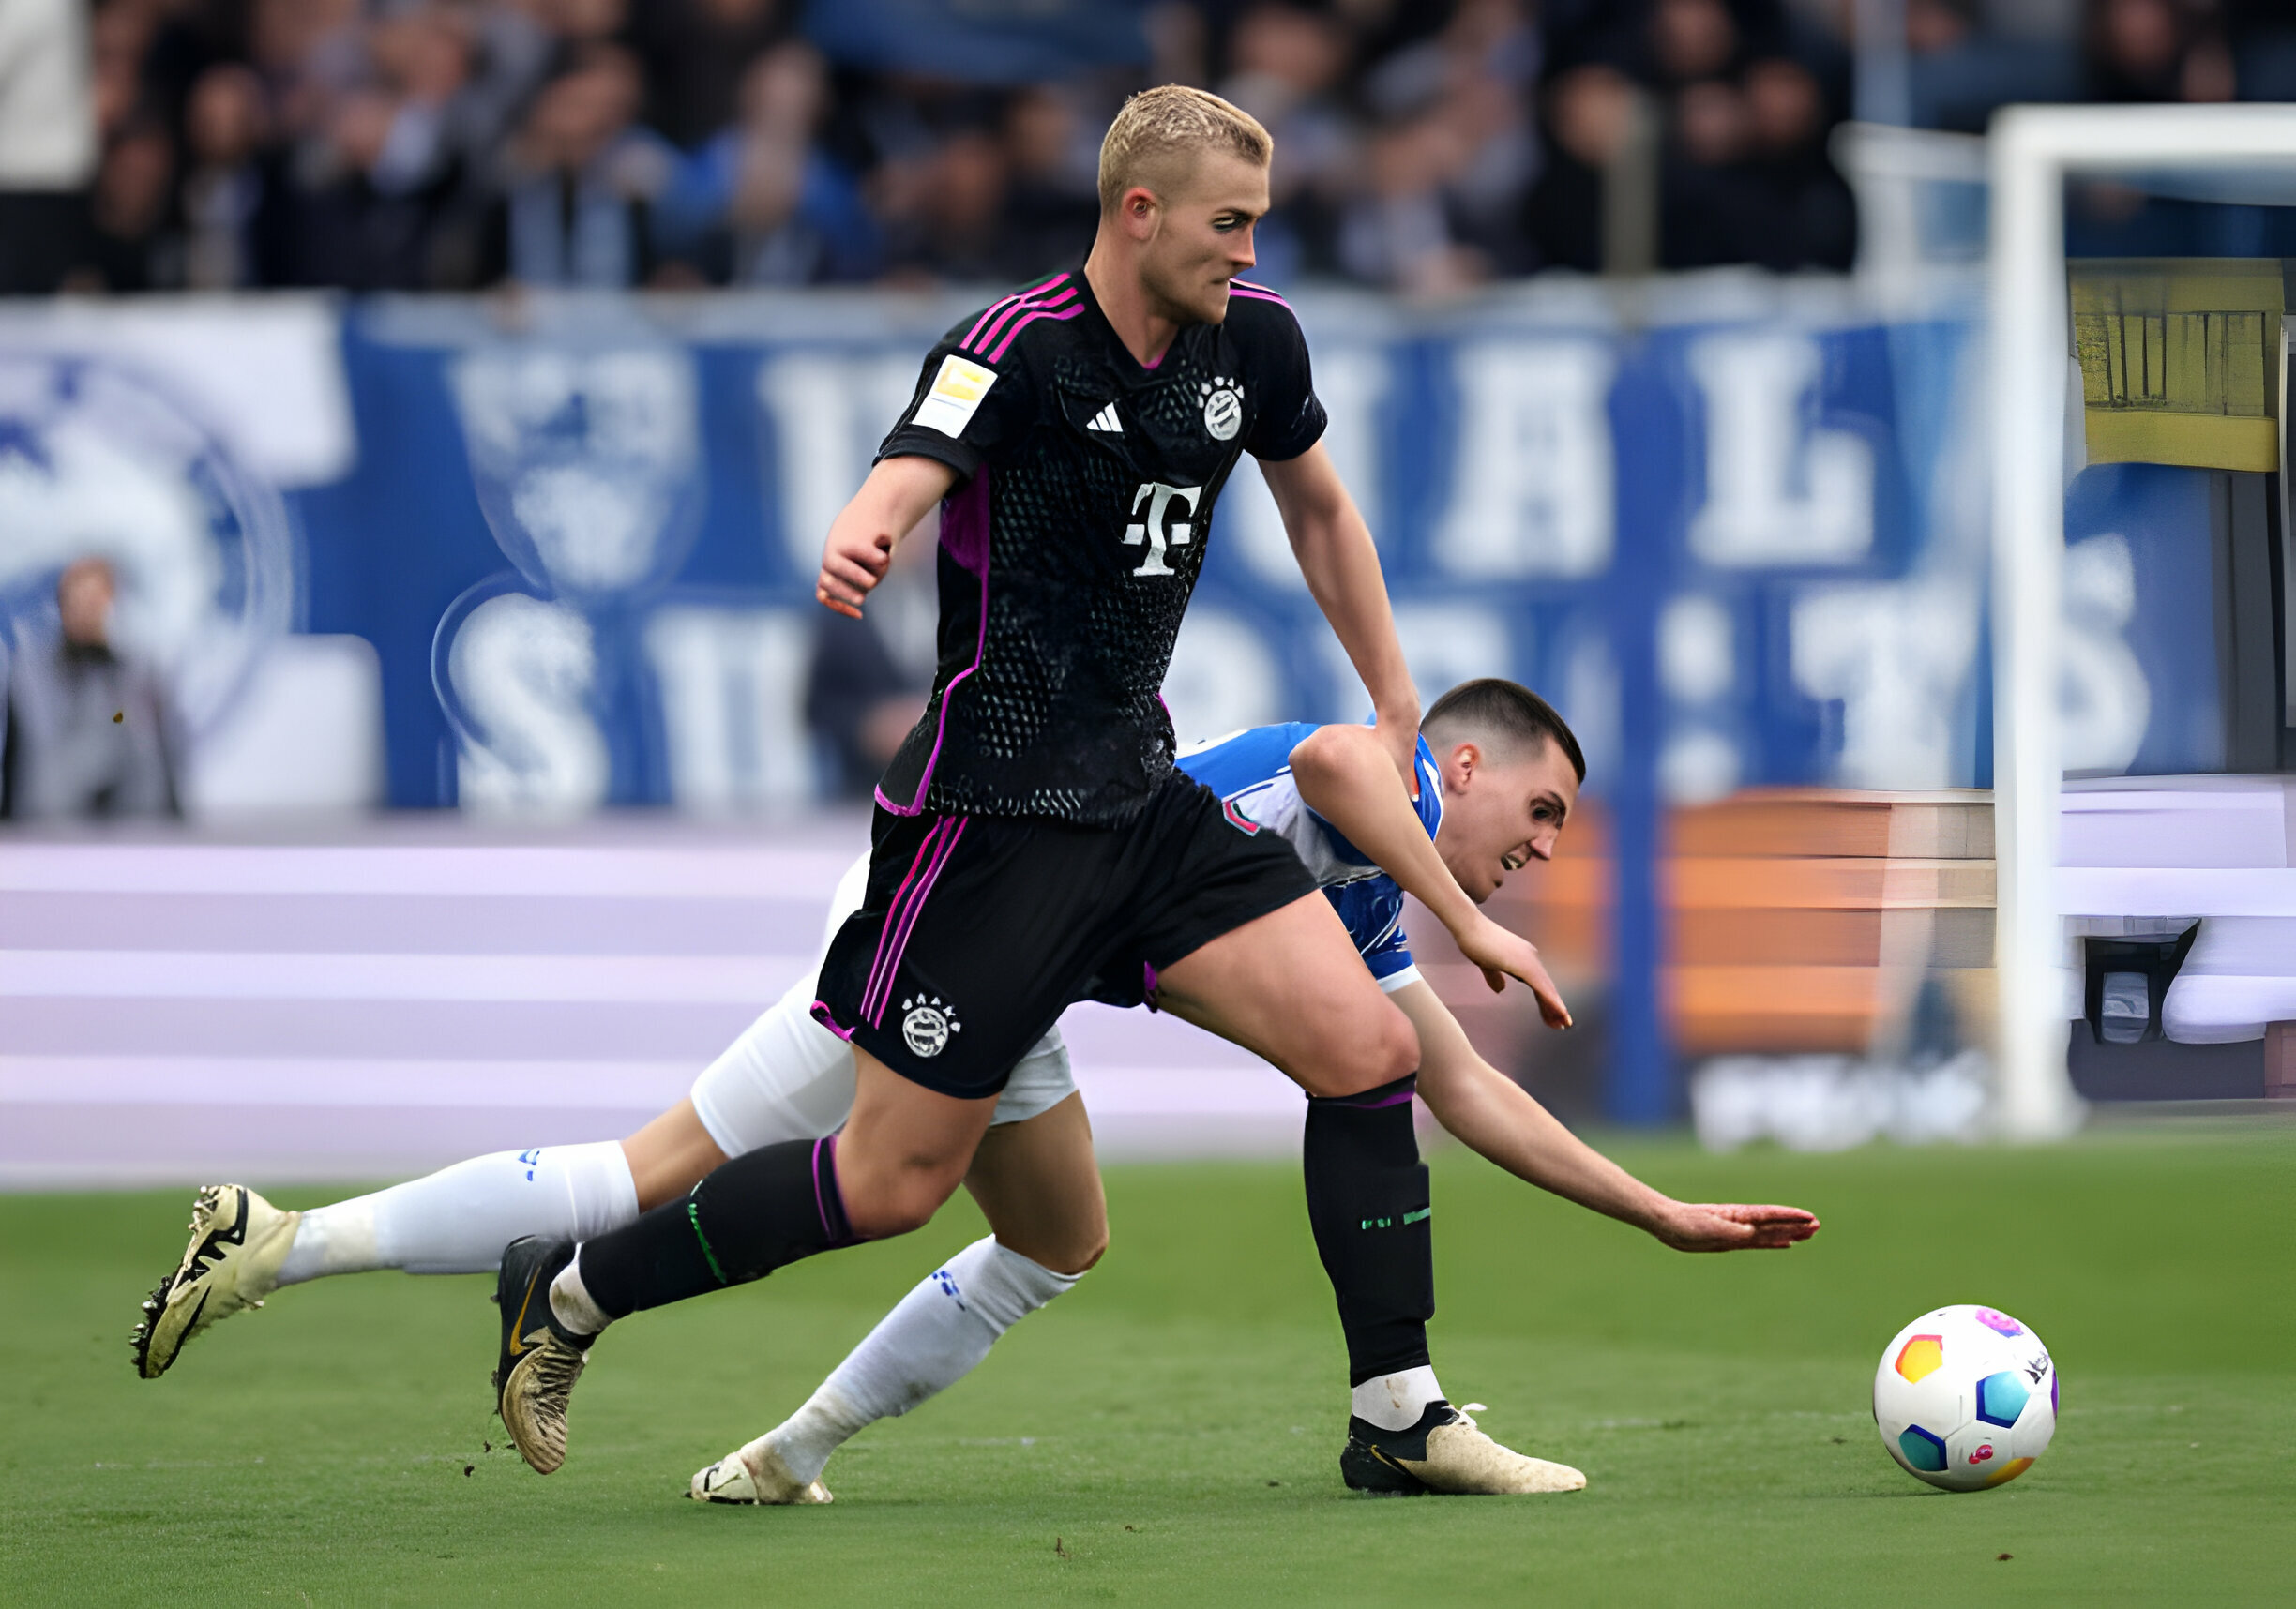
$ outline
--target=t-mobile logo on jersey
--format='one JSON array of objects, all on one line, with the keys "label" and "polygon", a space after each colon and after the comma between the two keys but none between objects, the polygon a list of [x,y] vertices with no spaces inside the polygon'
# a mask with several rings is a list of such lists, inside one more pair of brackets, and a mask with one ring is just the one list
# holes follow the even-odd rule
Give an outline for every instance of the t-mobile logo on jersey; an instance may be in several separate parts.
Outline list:
[{"label": "t-mobile logo on jersey", "polygon": [[1168,546],[1186,545],[1193,536],[1193,520],[1171,519],[1175,501],[1182,504],[1178,512],[1194,515],[1203,488],[1200,487],[1179,488],[1154,482],[1138,487],[1130,511],[1138,518],[1145,507],[1145,519],[1126,526],[1123,541],[1125,546],[1147,545],[1146,560],[1131,573],[1135,576],[1171,576],[1177,573],[1164,563]]}]

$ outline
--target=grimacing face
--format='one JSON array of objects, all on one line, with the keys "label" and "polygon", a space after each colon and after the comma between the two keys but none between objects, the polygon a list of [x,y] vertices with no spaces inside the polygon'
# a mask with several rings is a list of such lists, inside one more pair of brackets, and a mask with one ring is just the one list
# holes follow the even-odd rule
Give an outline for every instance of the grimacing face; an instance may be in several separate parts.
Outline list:
[{"label": "grimacing face", "polygon": [[1503,762],[1491,762],[1481,745],[1467,740],[1436,748],[1444,784],[1443,814],[1436,841],[1437,851],[1463,891],[1478,905],[1489,899],[1511,871],[1551,857],[1560,833],[1578,798],[1579,783],[1561,745],[1544,740],[1531,752]]},{"label": "grimacing face", "polygon": [[1142,285],[1165,313],[1178,323],[1222,323],[1227,313],[1230,281],[1256,263],[1252,230],[1270,206],[1267,168],[1224,151],[1201,158],[1184,182],[1171,186],[1170,194],[1160,195],[1143,185],[1127,188],[1120,203],[1128,222],[1153,216],[1153,232],[1144,242],[1139,259]]}]

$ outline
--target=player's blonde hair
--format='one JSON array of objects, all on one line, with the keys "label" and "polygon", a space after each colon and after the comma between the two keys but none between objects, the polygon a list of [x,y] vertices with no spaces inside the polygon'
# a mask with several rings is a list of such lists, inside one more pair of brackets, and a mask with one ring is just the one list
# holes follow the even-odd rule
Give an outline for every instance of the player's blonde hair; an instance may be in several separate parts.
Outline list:
[{"label": "player's blonde hair", "polygon": [[1114,214],[1125,191],[1137,184],[1164,194],[1206,151],[1224,152],[1265,167],[1272,158],[1273,139],[1263,126],[1244,110],[1210,92],[1180,84],[1166,84],[1136,93],[1125,102],[1105,137],[1099,156],[1098,190],[1103,215]]}]

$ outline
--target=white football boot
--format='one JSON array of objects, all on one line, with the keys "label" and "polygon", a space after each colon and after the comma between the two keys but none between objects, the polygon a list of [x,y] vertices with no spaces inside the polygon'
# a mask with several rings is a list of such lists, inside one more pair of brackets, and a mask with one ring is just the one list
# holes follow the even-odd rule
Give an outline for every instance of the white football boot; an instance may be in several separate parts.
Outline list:
[{"label": "white football boot", "polygon": [[140,1376],[155,1379],[171,1366],[186,1342],[218,1321],[249,1307],[259,1307],[277,1285],[279,1271],[293,1242],[300,1212],[281,1211],[244,1185],[228,1184],[205,1187],[196,1196],[190,1225],[191,1240],[179,1267],[143,1303],[144,1316],[131,1334],[134,1361]]},{"label": "white football boot", "polygon": [[1578,1491],[1587,1484],[1584,1474],[1569,1466],[1517,1453],[1482,1433],[1470,1414],[1484,1406],[1471,1403],[1462,1411],[1440,1401],[1429,1405],[1417,1424],[1403,1432],[1387,1432],[1352,1416],[1349,1441],[1340,1460],[1343,1479],[1351,1489],[1384,1496],[1451,1495],[1533,1495]]},{"label": "white football boot", "polygon": [[801,1483],[767,1438],[760,1438],[696,1473],[690,1481],[688,1496],[695,1500],[725,1504],[762,1505],[797,1505],[826,1504],[834,1501],[831,1492],[818,1480]]}]

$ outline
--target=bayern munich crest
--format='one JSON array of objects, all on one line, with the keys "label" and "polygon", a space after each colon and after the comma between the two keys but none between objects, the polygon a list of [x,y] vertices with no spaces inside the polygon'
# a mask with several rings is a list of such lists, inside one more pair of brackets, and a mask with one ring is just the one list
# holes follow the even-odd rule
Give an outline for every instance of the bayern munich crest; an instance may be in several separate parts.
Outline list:
[{"label": "bayern munich crest", "polygon": [[962,1030],[952,1009],[937,997],[913,997],[903,1000],[902,1037],[911,1052],[920,1058],[934,1058],[945,1048],[950,1035]]},{"label": "bayern munich crest", "polygon": [[120,583],[111,628],[120,645],[166,672],[184,718],[195,732],[212,728],[230,709],[264,647],[288,629],[296,594],[295,546],[289,517],[277,491],[192,410],[147,374],[87,356],[0,355],[0,620],[51,607],[56,572],[85,555],[109,559]]},{"label": "bayern munich crest", "polygon": [[1239,432],[1243,419],[1243,394],[1240,383],[1226,377],[1219,377],[1214,381],[1201,383],[1201,388],[1204,395],[1202,414],[1204,427],[1213,439],[1223,442],[1231,440]]}]

